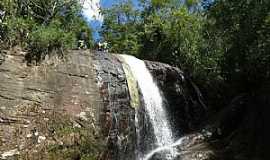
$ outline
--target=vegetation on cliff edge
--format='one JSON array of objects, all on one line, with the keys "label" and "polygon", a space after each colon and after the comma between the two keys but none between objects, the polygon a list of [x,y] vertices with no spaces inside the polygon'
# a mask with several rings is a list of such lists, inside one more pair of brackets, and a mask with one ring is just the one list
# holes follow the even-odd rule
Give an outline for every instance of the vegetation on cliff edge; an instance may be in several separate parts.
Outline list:
[{"label": "vegetation on cliff edge", "polygon": [[91,30],[87,24],[83,19],[81,15],[81,7],[78,0],[45,0],[2,0],[0,3],[0,10],[1,14],[0,19],[0,34],[1,48],[10,48],[15,46],[19,46],[29,51],[26,57],[28,61],[36,60],[38,62],[47,55],[52,53],[63,54],[63,50],[75,48],[77,45],[77,40],[82,31],[88,33],[87,41],[88,47],[93,43],[91,34]]}]

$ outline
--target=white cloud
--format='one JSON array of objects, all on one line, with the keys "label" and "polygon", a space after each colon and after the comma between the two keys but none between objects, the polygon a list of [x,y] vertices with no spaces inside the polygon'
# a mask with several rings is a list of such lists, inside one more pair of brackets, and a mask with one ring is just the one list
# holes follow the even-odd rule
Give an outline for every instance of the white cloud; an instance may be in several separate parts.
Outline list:
[{"label": "white cloud", "polygon": [[102,22],[103,21],[103,17],[100,13],[100,0],[80,0],[83,6],[83,14],[87,19],[91,21],[92,20],[97,20]]}]

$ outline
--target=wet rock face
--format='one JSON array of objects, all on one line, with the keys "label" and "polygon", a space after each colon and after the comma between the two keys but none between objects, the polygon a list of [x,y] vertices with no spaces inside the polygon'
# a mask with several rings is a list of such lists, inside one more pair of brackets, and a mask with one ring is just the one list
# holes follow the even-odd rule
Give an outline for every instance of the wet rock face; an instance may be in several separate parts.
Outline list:
[{"label": "wet rock face", "polygon": [[202,101],[202,97],[198,89],[194,83],[185,77],[183,72],[179,68],[173,67],[169,65],[157,62],[145,61],[146,64],[163,93],[163,94],[167,101],[166,102],[169,114],[172,124],[178,133],[179,134],[183,134],[189,132],[193,130],[200,124],[204,114],[204,106]]},{"label": "wet rock face", "polygon": [[25,53],[19,50],[8,51],[5,55],[5,61],[1,61],[0,66],[0,159],[8,159],[16,157],[19,159],[67,159],[73,157],[80,157],[87,156],[94,158],[98,156],[99,148],[102,143],[98,125],[97,124],[99,108],[103,105],[100,101],[99,90],[95,83],[94,72],[92,62],[92,53],[89,51],[71,51],[66,57],[64,61],[57,58],[52,58],[39,66],[28,66],[23,62]]},{"label": "wet rock face", "polygon": [[107,150],[102,154],[102,159],[107,160],[128,160],[126,159],[134,160],[135,158],[136,135],[135,126],[135,109],[131,107],[129,94],[126,77],[120,61],[114,56],[112,54],[100,52],[96,52],[94,57],[95,63],[97,81],[104,106],[101,111],[100,124],[102,128],[102,132],[103,136],[107,138]]}]

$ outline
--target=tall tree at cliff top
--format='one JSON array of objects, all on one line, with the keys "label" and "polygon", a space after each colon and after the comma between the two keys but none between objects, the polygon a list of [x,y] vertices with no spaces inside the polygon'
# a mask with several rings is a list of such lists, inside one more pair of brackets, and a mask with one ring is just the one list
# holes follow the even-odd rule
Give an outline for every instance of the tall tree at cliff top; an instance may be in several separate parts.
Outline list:
[{"label": "tall tree at cliff top", "polygon": [[80,15],[81,10],[81,6],[77,0],[31,0],[4,0],[0,2],[0,9],[5,12],[5,17],[3,17],[1,28],[2,32],[1,39],[4,42],[6,47],[10,47],[18,45],[30,51],[34,57],[38,57],[42,56],[41,53],[48,54],[55,50],[60,50],[72,48],[76,47],[76,38],[82,29],[83,30],[88,33],[88,41],[91,42],[92,40],[91,31]]},{"label": "tall tree at cliff top", "polygon": [[203,70],[208,67],[203,55],[199,54],[201,49],[203,41],[202,37],[203,19],[197,11],[197,1],[188,0],[185,4],[175,0],[141,0],[138,9],[133,6],[131,1],[125,1],[108,9],[103,9],[104,21],[101,33],[104,40],[109,43],[110,51],[120,53],[133,54],[140,58],[165,62],[186,69],[193,71],[200,69]]},{"label": "tall tree at cliff top", "polygon": [[178,66],[183,69],[188,69],[193,70],[197,66],[201,65],[199,52],[201,46],[202,38],[202,26],[203,22],[201,16],[195,12],[191,12],[191,3],[189,7],[184,4],[179,3],[179,1],[175,1],[171,0],[163,1],[153,0],[153,1],[146,3],[144,11],[142,13],[143,23],[144,21],[143,29],[143,33],[141,39],[143,46],[140,50],[140,55],[144,58],[161,61],[174,65]]},{"label": "tall tree at cliff top", "polygon": [[103,40],[109,42],[110,50],[110,52],[117,53],[137,54],[141,44],[140,45],[139,39],[142,29],[139,11],[134,8],[131,1],[125,1],[125,2],[115,5],[114,4],[111,8],[105,9],[103,9],[102,12],[104,16],[104,20],[101,33]]}]

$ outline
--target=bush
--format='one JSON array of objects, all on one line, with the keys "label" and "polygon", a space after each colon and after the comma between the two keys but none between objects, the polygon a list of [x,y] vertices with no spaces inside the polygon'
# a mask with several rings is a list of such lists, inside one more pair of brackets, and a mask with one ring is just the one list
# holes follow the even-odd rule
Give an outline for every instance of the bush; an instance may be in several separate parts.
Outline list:
[{"label": "bush", "polygon": [[3,36],[3,40],[6,41],[6,45],[8,45],[8,47],[12,47],[17,45],[21,45],[23,47],[27,46],[26,45],[26,41],[30,32],[31,32],[32,28],[36,25],[34,21],[33,20],[29,18],[15,17],[7,17],[5,23],[3,23],[3,28],[5,31]]},{"label": "bush", "polygon": [[74,34],[71,32],[66,32],[62,30],[58,23],[53,23],[48,26],[40,26],[36,27],[34,31],[29,35],[28,44],[29,53],[27,56],[27,61],[30,62],[35,59],[37,63],[43,59],[44,59],[45,55],[48,55],[53,52],[60,54],[58,55],[63,55],[63,50],[67,48],[73,48],[76,40]]},{"label": "bush", "polygon": [[82,32],[86,32],[85,44],[86,42],[88,48],[92,47],[93,42],[91,32],[91,30],[80,14],[81,10],[80,3],[76,0],[62,0],[58,1],[50,0],[42,1],[44,0],[27,0],[23,1],[7,0],[2,0],[0,3],[0,10],[5,14],[4,18],[1,18],[0,25],[0,35],[1,47],[10,48],[16,46],[20,46],[21,48],[29,51],[25,58],[29,63],[33,60],[40,61],[48,54],[55,53],[62,55],[65,49],[72,49],[76,47],[76,38],[79,39],[78,35]]}]

